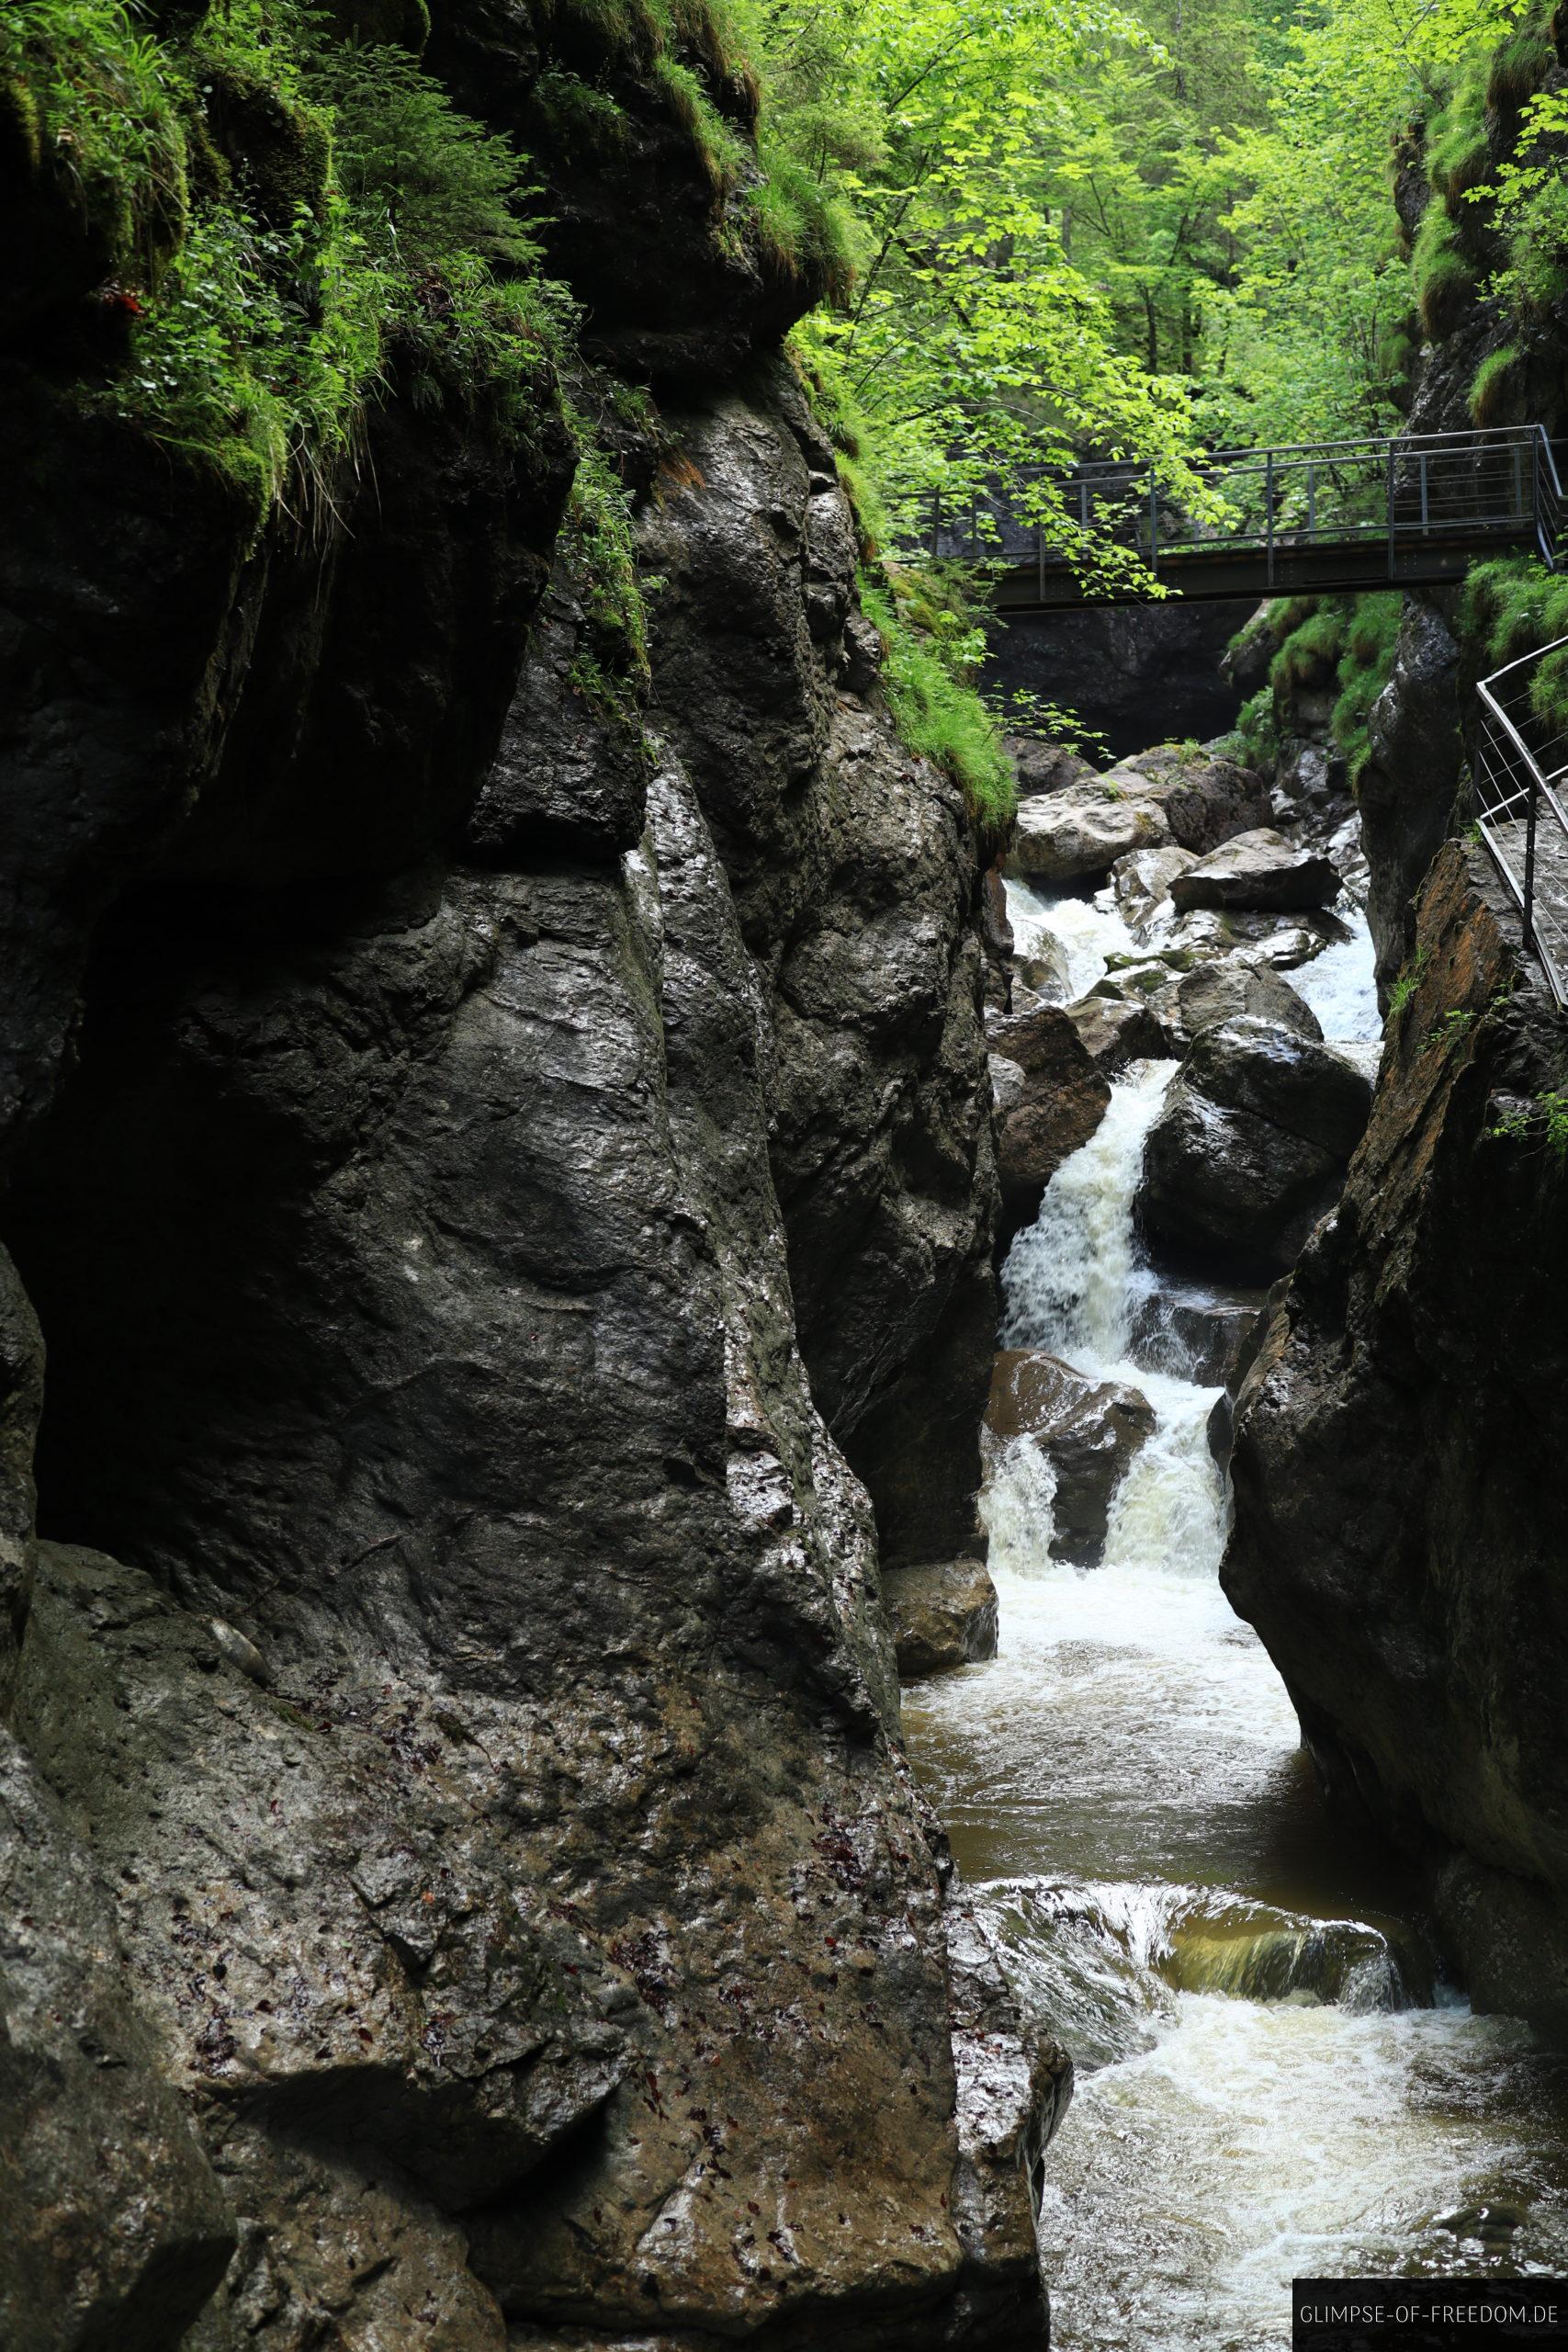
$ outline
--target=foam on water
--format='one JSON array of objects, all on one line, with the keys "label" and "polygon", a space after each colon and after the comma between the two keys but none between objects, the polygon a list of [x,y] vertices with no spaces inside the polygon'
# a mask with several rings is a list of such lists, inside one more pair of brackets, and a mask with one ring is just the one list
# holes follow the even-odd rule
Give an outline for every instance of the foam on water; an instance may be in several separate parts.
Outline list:
[{"label": "foam on water", "polygon": [[1374,1044],[1382,1039],[1382,1024],[1376,996],[1374,947],[1365,915],[1359,910],[1349,917],[1352,936],[1331,945],[1306,963],[1283,975],[1315,1013],[1326,1040]]},{"label": "foam on water", "polygon": [[1091,900],[1070,897],[1050,899],[1024,883],[1009,879],[1005,884],[1007,909],[1019,962],[1043,956],[1054,966],[1057,978],[1044,992],[1055,1001],[1071,1004],[1089,992],[1106,973],[1110,955],[1136,953],[1135,940],[1106,891]]}]

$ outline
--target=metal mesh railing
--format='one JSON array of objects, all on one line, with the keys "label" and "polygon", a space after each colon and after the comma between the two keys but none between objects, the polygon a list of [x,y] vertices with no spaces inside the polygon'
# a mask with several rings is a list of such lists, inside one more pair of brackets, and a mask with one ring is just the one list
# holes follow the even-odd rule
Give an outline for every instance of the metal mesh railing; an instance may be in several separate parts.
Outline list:
[{"label": "metal mesh railing", "polygon": [[1258,555],[1264,586],[1272,585],[1276,563],[1293,550],[1387,543],[1391,580],[1402,551],[1423,543],[1529,546],[1554,562],[1564,503],[1551,445],[1540,424],[1412,436],[1381,437],[1211,453],[1198,468],[1205,485],[1225,503],[1224,519],[1205,523],[1181,512],[1165,496],[1150,467],[1088,463],[1067,471],[1037,468],[1032,476],[1050,496],[1032,514],[1027,470],[1012,501],[978,497],[956,508],[933,496],[924,537],[931,556],[1038,571],[1042,580],[1070,567],[1090,535],[1135,552],[1156,578],[1175,558],[1227,553]]},{"label": "metal mesh railing", "polygon": [[1554,659],[1568,668],[1568,638],[1500,669],[1479,684],[1482,717],[1472,770],[1477,824],[1498,874],[1520,910],[1526,945],[1540,961],[1559,1007],[1568,1007],[1568,729],[1539,712],[1551,707],[1540,694],[1542,665]]}]

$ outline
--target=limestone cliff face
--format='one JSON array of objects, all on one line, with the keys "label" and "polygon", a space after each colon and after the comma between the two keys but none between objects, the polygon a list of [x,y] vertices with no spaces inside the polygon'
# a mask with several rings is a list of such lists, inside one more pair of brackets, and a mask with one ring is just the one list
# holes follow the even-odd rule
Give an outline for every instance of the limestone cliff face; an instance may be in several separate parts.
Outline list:
[{"label": "limestone cliff face", "polygon": [[1370,1126],[1337,1210],[1311,1242],[1240,1394],[1234,1466],[1237,1519],[1223,1577],[1235,1606],[1258,1627],[1290,1685],[1310,1747],[1333,1789],[1369,1811],[1426,1868],[1443,1929],[1478,1998],[1568,2032],[1568,1876],[1561,1728],[1568,1670],[1564,1535],[1558,1492],[1567,1430],[1562,1299],[1568,1293],[1568,1176],[1551,1113],[1568,1080],[1568,1043],[1517,942],[1482,856],[1452,842],[1438,854],[1418,901],[1410,999],[1393,1020]]},{"label": "limestone cliff face", "polygon": [[[523,450],[391,400],[363,485],[315,546],[265,538],[64,420],[29,381],[41,456],[6,554],[8,1248],[1,1319],[6,1828],[20,1904],[0,1924],[6,2143],[0,2335],[19,2352],[609,2346],[1016,2346],[1043,2328],[1032,2210],[1039,2150],[1064,2095],[1061,2061],[1027,2033],[983,1939],[945,1909],[939,1839],[906,1770],[877,1561],[974,1552],[997,1196],[979,1004],[976,858],[959,792],[898,742],[853,604],[854,521],[795,380],[766,346],[773,295],[751,273],[728,322],[675,315],[660,435],[631,458],[657,626],[640,721],[583,693],[581,552],[559,531],[571,452],[547,410]],[[657,328],[610,277],[598,285],[603,347],[648,354]],[[590,273],[619,199],[562,208]],[[95,529],[61,538],[86,483]]]}]

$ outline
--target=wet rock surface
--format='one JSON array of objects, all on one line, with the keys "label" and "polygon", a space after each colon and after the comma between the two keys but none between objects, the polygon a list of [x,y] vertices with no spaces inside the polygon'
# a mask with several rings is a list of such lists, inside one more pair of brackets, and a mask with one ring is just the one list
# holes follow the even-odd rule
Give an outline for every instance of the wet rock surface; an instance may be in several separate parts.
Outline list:
[{"label": "wet rock surface", "polygon": [[1079,1566],[1094,1566],[1103,1553],[1113,1497],[1129,1464],[1156,1426],[1154,1409],[1137,1390],[1122,1383],[1093,1383],[1045,1351],[1008,1349],[997,1356],[986,1422],[988,1450],[994,1454],[1024,1436],[1034,1440],[1056,1474],[1052,1556]]},{"label": "wet rock surface", "polygon": [[[583,583],[558,528],[571,464],[546,418],[524,473],[456,418],[429,428],[394,401],[377,424],[375,484],[328,568],[238,550],[210,511],[103,477],[103,514],[134,511],[5,642],[18,691],[6,1095],[17,1288],[0,1295],[0,1670],[24,1753],[8,1790],[11,1883],[41,1870],[51,1895],[1,1932],[8,2143],[26,2204],[52,2175],[68,2221],[12,2229],[0,2267],[8,2349],[60,2352],[39,2313],[81,2310],[80,2345],[293,2352],[327,2343],[491,2352],[511,2342],[1010,2346],[1043,2331],[1031,2167],[1053,2109],[1043,2042],[951,1957],[934,1830],[901,1759],[896,1662],[875,1566],[969,1555],[995,1321],[996,1172],[980,1014],[979,863],[961,793],[897,741],[852,602],[856,536],[828,445],[776,359],[734,388],[699,381],[764,332],[766,288],[738,321],[701,315],[736,258],[720,256],[665,348],[688,372],[665,425],[677,462],[642,504],[644,559],[661,574],[650,706],[631,723],[574,694]],[[650,325],[571,187],[558,232],[603,291],[601,345],[646,356]],[[95,598],[130,616],[102,662],[61,679],[48,633]],[[443,37],[454,83],[489,58],[491,119],[510,119],[505,26],[486,17]],[[51,1350],[34,1562],[30,1451],[40,1383],[34,1308]],[[959,2098],[1005,2051],[1011,2106]],[[45,443],[44,486],[82,460]]]},{"label": "wet rock surface", "polygon": [[1371,1087],[1362,1069],[1317,1041],[1250,1015],[1201,1030],[1147,1142],[1137,1214],[1155,1243],[1257,1276],[1289,1271],[1316,1220],[1329,1208],[1368,1116]]},{"label": "wet rock surface", "polygon": [[1266,826],[1237,834],[1173,879],[1169,890],[1174,904],[1180,910],[1309,910],[1328,907],[1340,891],[1338,871],[1326,857]]},{"label": "wet rock surface", "polygon": [[1562,1531],[1550,1504],[1564,1440],[1562,1340],[1555,1304],[1565,1293],[1560,1161],[1545,1146],[1545,1101],[1565,1083],[1561,1032],[1517,956],[1495,887],[1479,861],[1451,842],[1438,853],[1418,903],[1416,987],[1393,1022],[1366,1136],[1352,1162],[1343,1201],[1278,1300],[1237,1402],[1235,1527],[1223,1574],[1233,1602],[1257,1626],[1289,1684],[1314,1758],[1346,1804],[1367,1811],[1425,1867],[1450,1947],[1480,2000],[1531,2016],[1556,2037],[1568,2030],[1568,1875],[1561,1718],[1568,1657],[1560,1618]]},{"label": "wet rock surface", "polygon": [[1050,1177],[1095,1131],[1110,1100],[1110,1084],[1089,1051],[1073,1017],[1055,1005],[1042,1004],[989,1024],[989,1040],[1003,1068],[997,1097],[997,1156],[1003,1206],[1002,1231],[1007,1236],[1032,1220]]},{"label": "wet rock surface", "polygon": [[899,1676],[905,1680],[945,1671],[995,1656],[998,1637],[998,1601],[996,1589],[983,1562],[974,1559],[891,1569],[883,1576],[883,1596],[893,1634]]}]

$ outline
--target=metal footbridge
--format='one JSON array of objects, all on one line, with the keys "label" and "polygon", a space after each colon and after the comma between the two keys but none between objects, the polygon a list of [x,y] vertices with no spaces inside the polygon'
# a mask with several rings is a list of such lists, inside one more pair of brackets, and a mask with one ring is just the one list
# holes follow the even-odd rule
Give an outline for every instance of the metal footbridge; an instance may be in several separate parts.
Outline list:
[{"label": "metal footbridge", "polygon": [[[1478,557],[1506,551],[1532,552],[1555,564],[1564,502],[1551,447],[1542,426],[1527,425],[1213,452],[1196,468],[1206,489],[1224,502],[1216,520],[1194,520],[1174,503],[1150,467],[1110,462],[1034,472],[1041,494],[1033,514],[1027,473],[1012,504],[981,497],[959,506],[933,499],[921,537],[923,555],[979,564],[990,574],[993,605],[1001,613],[1047,612],[1147,600],[1150,578],[1191,601],[1439,585],[1457,582]],[[1082,582],[1076,570],[1093,539],[1139,560]]]},{"label": "metal footbridge", "polygon": [[1521,918],[1526,946],[1539,958],[1559,1008],[1568,1010],[1568,732],[1551,713],[1555,697],[1541,693],[1544,665],[1548,687],[1568,668],[1568,639],[1562,639],[1495,672],[1478,684],[1481,716],[1472,766],[1473,805],[1480,835]]}]

